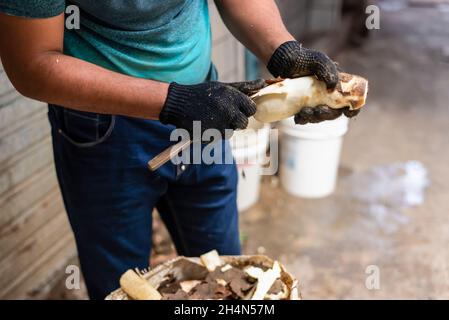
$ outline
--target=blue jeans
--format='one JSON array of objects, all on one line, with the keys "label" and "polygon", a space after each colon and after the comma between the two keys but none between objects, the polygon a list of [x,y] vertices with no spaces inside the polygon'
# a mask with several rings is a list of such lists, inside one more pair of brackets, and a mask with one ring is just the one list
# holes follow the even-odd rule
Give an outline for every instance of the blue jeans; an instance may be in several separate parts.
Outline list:
[{"label": "blue jeans", "polygon": [[[152,209],[157,208],[170,233],[179,255],[196,256],[216,248],[221,254],[240,255],[240,248],[236,199],[237,172],[235,164],[195,165],[180,166],[169,162],[155,172],[149,172],[147,161],[173,143],[168,140],[173,127],[164,125],[157,121],[144,120],[120,116],[103,115],[76,111],[57,106],[49,105],[49,119],[51,124],[56,171],[70,223],[74,232],[81,266],[90,297],[94,299],[102,299],[109,293],[119,287],[119,279],[122,273],[130,268],[148,268],[151,246],[152,222]],[[222,142],[225,148],[229,148],[228,142]]]}]

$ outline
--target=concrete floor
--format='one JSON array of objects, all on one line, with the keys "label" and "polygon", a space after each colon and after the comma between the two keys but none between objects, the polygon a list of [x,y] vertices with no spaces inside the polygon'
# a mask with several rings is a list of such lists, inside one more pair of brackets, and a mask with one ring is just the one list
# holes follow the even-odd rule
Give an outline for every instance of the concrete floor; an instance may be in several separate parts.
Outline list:
[{"label": "concrete floor", "polygon": [[[304,200],[287,195],[272,178],[265,178],[260,201],[255,207],[241,214],[243,232],[247,239],[245,246],[246,253],[263,252],[281,261],[300,281],[304,298],[333,299],[381,299],[385,298],[414,299],[436,299],[449,298],[449,61],[449,8],[418,8],[414,7],[392,12],[381,11],[381,29],[373,32],[372,37],[363,47],[347,49],[336,58],[346,71],[366,76],[370,81],[369,102],[365,109],[351,124],[344,143],[338,189],[334,195],[322,200]],[[351,181],[348,177],[362,173],[373,166],[409,161],[418,160],[427,168],[431,182],[422,205],[398,210],[397,214],[401,219],[386,216],[381,223],[375,215],[366,214],[365,206],[357,202],[349,195]],[[370,290],[365,286],[366,268],[372,264],[379,268],[380,290]]]}]

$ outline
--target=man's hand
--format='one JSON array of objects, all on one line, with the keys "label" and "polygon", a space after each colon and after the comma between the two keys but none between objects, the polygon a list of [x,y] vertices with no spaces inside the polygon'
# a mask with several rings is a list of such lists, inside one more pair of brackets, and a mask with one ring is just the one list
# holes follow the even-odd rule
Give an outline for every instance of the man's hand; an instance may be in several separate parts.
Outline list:
[{"label": "man's hand", "polygon": [[245,129],[248,124],[248,118],[256,113],[256,104],[247,96],[250,94],[261,89],[266,85],[264,80],[256,80],[250,82],[232,83],[228,84],[217,82],[208,82],[196,85],[181,85],[177,83],[171,83],[169,89],[166,101],[160,115],[160,121],[165,124],[172,124],[179,128],[186,129],[190,134],[192,139],[193,121],[201,121],[201,128],[202,132],[211,128],[219,130],[224,138],[230,138],[225,136],[225,129]]},{"label": "man's hand", "polygon": [[315,75],[320,80],[324,81],[329,89],[333,89],[337,84],[339,79],[336,64],[325,54],[321,52],[305,48],[297,41],[289,41],[282,44],[273,54],[268,64],[268,69],[275,77],[290,78],[294,78],[304,76]]},{"label": "man's hand", "polygon": [[[268,64],[269,71],[275,76],[279,76],[283,78],[293,78],[303,76],[315,75],[320,80],[324,81],[329,89],[334,89],[339,80],[336,64],[324,53],[302,47],[297,41],[288,41],[281,45],[273,54]],[[298,124],[317,123],[328,120],[333,120],[344,114],[348,117],[353,117],[358,114],[358,111],[352,111],[348,108],[338,109],[333,109],[324,105],[325,106],[307,107],[303,108],[295,117],[295,122]]]},{"label": "man's hand", "polygon": [[343,114],[349,118],[355,117],[361,110],[350,110],[349,107],[344,108],[340,109],[333,109],[325,105],[313,107],[306,107],[302,108],[300,112],[294,116],[294,120],[296,124],[318,123],[324,121],[329,120],[333,120],[339,117]]}]

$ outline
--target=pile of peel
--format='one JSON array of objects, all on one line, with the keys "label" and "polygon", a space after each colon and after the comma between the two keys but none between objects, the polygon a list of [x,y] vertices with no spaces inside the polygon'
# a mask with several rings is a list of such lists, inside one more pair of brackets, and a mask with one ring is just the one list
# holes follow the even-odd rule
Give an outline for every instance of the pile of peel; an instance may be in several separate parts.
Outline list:
[{"label": "pile of peel", "polygon": [[140,300],[295,300],[299,299],[297,281],[288,273],[280,263],[263,256],[221,256],[214,250],[203,255],[199,258],[190,258],[180,257],[159,266],[147,273],[129,270],[123,274],[120,280],[121,288],[110,294],[106,299],[111,300],[125,300],[129,299]]}]

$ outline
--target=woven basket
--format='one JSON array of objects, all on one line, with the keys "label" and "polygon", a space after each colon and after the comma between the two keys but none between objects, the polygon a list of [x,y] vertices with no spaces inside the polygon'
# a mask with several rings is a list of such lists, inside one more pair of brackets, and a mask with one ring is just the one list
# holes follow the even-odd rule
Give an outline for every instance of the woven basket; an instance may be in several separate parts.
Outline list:
[{"label": "woven basket", "polygon": [[[192,262],[196,264],[202,265],[199,258],[176,257],[176,258],[161,264],[142,276],[154,287],[157,288],[167,275],[171,273],[177,273],[176,277],[178,281],[191,280],[193,279],[189,275],[189,270],[181,270],[181,272],[175,271],[185,262]],[[262,255],[255,255],[251,256],[221,256],[221,259],[226,263],[239,268],[243,268],[250,265],[268,268],[272,268],[274,263],[272,259]],[[281,279],[287,287],[289,291],[289,300],[300,300],[300,294],[298,288],[298,281],[289,273],[288,273],[283,265],[279,264],[281,269]],[[121,289],[117,289],[107,296],[105,300],[130,300],[129,296]]]}]

